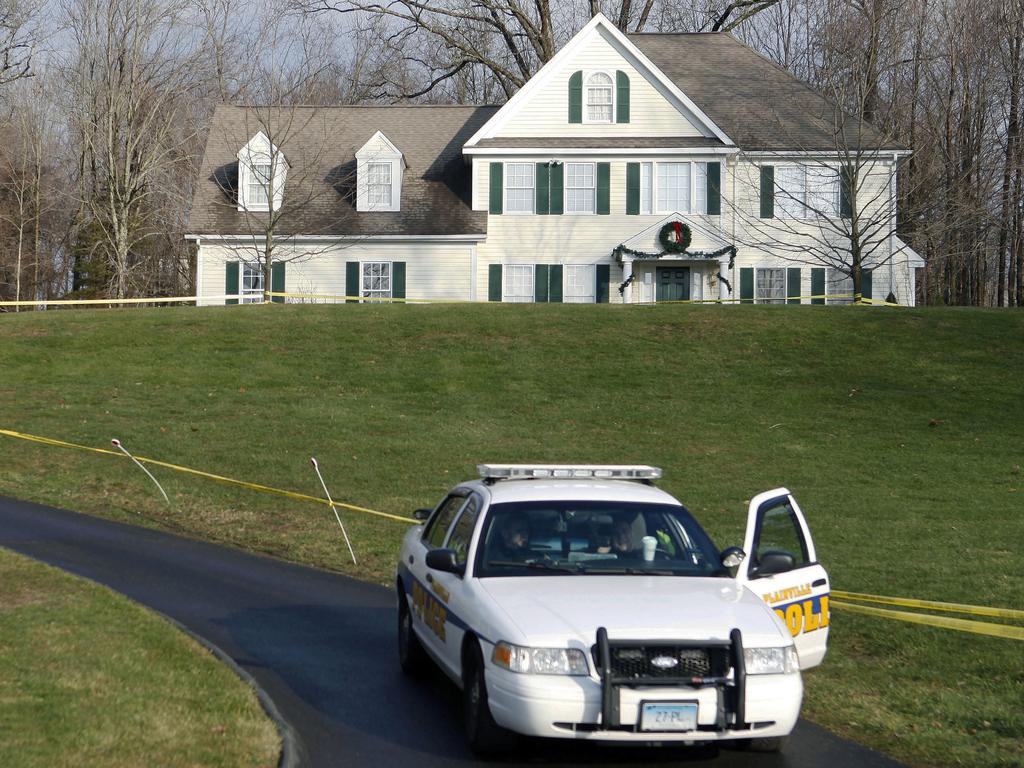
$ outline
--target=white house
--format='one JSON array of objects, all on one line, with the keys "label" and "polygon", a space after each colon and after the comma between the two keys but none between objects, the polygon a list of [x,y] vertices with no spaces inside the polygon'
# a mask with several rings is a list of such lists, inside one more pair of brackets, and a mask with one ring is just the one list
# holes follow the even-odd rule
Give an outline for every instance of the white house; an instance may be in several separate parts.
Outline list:
[{"label": "white house", "polygon": [[214,117],[193,202],[188,237],[197,243],[197,294],[200,304],[224,303],[225,294],[260,301],[264,290],[261,263],[270,245],[273,292],[339,297],[526,302],[646,302],[687,299],[733,299],[777,303],[826,303],[816,296],[848,293],[851,241],[861,254],[864,296],[914,304],[914,269],[924,264],[895,234],[896,167],[910,151],[841,113],[822,96],[726,33],[625,35],[598,14],[504,106],[220,107]]}]

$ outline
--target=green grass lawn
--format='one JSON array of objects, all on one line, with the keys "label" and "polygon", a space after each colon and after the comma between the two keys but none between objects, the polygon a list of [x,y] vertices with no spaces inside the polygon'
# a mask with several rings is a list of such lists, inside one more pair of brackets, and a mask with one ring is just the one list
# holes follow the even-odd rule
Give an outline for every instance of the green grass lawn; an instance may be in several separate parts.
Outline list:
[{"label": "green grass lawn", "polygon": [[199,645],[166,622],[111,591],[0,548],[0,750],[5,768],[134,768],[138,766],[225,766],[276,766],[280,745],[276,729],[260,708],[253,691]]},{"label": "green grass lawn", "polygon": [[[319,496],[319,486],[307,460],[316,455],[336,499],[400,514],[435,503],[453,482],[471,477],[480,461],[650,463],[666,469],[661,485],[684,501],[722,545],[741,543],[748,499],[759,491],[786,484],[802,504],[836,589],[1024,608],[1024,313],[953,309],[885,310],[864,308],[532,305],[531,306],[286,306],[37,313],[0,317],[0,426],[103,447],[115,436],[139,454]],[[1020,766],[1024,761],[1024,644],[846,614],[834,610],[830,658],[807,678],[807,717],[918,765]],[[388,583],[403,525],[348,514],[360,568],[353,569],[329,510],[154,469],[172,497],[167,506],[139,470],[121,460],[0,439],[0,492],[258,550]]]}]

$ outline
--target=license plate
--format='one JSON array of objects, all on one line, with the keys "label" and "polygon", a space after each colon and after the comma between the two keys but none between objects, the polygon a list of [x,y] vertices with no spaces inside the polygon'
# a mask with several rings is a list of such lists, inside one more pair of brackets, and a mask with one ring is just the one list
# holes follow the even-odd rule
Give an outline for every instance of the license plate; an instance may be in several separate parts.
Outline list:
[{"label": "license plate", "polygon": [[697,724],[698,705],[694,702],[641,702],[640,731],[689,731],[696,730]]}]

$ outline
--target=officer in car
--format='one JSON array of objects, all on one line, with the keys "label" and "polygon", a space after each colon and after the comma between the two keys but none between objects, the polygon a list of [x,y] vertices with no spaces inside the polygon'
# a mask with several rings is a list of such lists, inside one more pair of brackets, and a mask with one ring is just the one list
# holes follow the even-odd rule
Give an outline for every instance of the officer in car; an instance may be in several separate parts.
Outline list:
[{"label": "officer in car", "polygon": [[639,545],[633,539],[633,524],[625,517],[616,517],[613,521],[610,537],[597,548],[597,552],[603,554],[613,554],[619,557],[639,556]]},{"label": "officer in car", "polygon": [[524,559],[529,551],[530,533],[529,521],[525,515],[513,513],[500,520],[499,530],[492,557],[494,559]]}]

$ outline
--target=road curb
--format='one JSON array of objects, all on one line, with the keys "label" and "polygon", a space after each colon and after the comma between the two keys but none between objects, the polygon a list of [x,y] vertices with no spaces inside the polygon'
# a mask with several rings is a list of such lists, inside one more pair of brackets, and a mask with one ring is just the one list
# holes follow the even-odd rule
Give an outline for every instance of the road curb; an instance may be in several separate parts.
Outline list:
[{"label": "road curb", "polygon": [[152,612],[166,621],[204,647],[222,663],[230,669],[244,682],[253,689],[261,706],[267,715],[273,722],[281,738],[282,746],[277,768],[302,768],[303,762],[300,758],[300,747],[295,731],[281,713],[273,700],[252,675],[245,670],[229,655],[218,646],[190,629],[179,621],[145,605],[145,610]]}]

